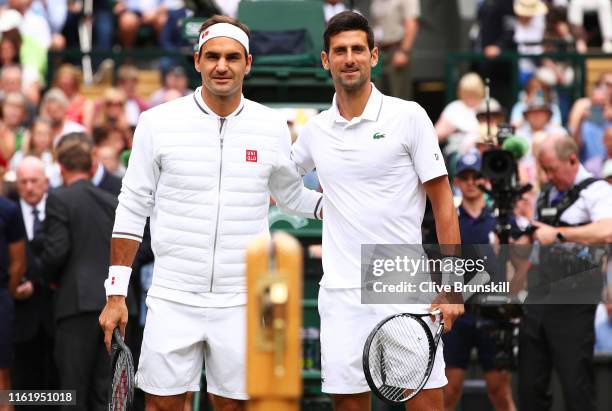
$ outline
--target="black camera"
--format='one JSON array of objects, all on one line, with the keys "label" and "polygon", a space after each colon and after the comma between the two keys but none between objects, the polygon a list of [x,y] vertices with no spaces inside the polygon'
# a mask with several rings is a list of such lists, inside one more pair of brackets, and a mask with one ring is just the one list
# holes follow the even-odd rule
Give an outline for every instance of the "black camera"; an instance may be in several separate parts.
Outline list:
[{"label": "black camera", "polygon": [[[482,167],[481,171],[484,177],[488,178],[491,182],[493,186],[493,190],[507,190],[512,188],[516,183],[518,173],[517,170],[517,164],[512,151],[497,148],[484,152],[482,159]],[[504,124],[499,126],[497,136],[498,147],[502,147],[504,142],[514,135],[514,127],[510,125]]]},{"label": "black camera", "polygon": [[[483,301],[481,303],[470,308],[470,311],[480,317],[476,324],[477,328],[486,332],[494,340],[495,348],[494,367],[499,370],[504,370],[513,371],[517,369],[518,359],[518,342],[520,318],[523,314],[521,305],[508,303],[502,304],[488,304]],[[483,296],[484,300],[488,299]]]},{"label": "black camera", "polygon": [[510,321],[496,320],[483,317],[477,321],[476,326],[479,329],[484,331],[489,337],[493,339],[495,347],[495,355],[493,361],[494,366],[497,370],[516,371],[518,363],[518,354],[519,320]]},{"label": "black camera", "polygon": [[490,180],[494,189],[503,187],[504,188],[511,188],[515,184],[517,173],[517,166],[513,154],[509,151],[501,149],[494,149],[488,151],[483,154],[481,171],[484,177]]}]

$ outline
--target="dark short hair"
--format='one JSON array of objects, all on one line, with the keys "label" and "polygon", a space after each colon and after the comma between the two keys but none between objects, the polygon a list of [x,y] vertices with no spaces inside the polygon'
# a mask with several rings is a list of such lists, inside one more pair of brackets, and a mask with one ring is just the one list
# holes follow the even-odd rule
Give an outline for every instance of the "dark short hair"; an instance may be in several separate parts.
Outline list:
[{"label": "dark short hair", "polygon": [[76,171],[89,172],[92,167],[92,154],[93,142],[87,134],[80,132],[76,132],[67,134],[61,138],[56,148],[58,162],[68,171]]},{"label": "dark short hair", "polygon": [[[245,24],[234,18],[228,16],[220,15],[214,15],[202,23],[198,32],[198,40],[201,33],[209,27],[215,24],[222,23],[227,23],[235,26],[239,28],[246,33],[250,41],[251,33],[249,28]],[[249,57],[247,52],[245,49],[245,57]],[[200,53],[199,48],[196,52]]]},{"label": "dark short hair", "polygon": [[352,11],[343,11],[330,19],[324,33],[324,49],[327,54],[329,52],[331,37],[345,31],[359,30],[365,32],[367,36],[368,47],[371,51],[374,47],[374,35],[367,19],[360,14]]}]

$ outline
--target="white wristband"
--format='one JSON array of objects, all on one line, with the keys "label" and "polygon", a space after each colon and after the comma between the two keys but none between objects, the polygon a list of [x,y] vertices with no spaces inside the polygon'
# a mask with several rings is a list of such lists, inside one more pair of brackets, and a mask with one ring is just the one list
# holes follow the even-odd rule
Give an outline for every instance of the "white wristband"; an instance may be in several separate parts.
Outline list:
[{"label": "white wristband", "polygon": [[104,282],[107,297],[109,296],[116,295],[127,296],[130,278],[132,270],[131,267],[114,265],[109,267],[109,273],[108,277]]}]

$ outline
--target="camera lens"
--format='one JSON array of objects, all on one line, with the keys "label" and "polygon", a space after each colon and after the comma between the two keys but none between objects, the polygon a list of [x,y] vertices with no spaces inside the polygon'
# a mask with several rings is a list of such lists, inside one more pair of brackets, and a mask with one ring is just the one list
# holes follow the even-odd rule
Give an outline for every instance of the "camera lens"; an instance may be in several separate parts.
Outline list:
[{"label": "camera lens", "polygon": [[487,178],[494,180],[502,180],[509,183],[511,180],[515,172],[515,168],[514,159],[512,153],[506,150],[491,150],[484,153],[482,163],[482,174]]},{"label": "camera lens", "polygon": [[493,158],[492,157],[490,167],[493,172],[497,174],[505,174],[508,169],[509,165],[509,163],[507,157],[503,156],[497,156]]}]

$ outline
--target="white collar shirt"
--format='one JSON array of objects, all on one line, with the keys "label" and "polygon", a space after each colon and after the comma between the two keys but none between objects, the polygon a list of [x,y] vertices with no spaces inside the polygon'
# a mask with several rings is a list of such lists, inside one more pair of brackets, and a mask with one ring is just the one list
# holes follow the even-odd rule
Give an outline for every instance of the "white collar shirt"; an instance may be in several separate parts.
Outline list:
[{"label": "white collar shirt", "polygon": [[[612,186],[604,180],[600,180],[593,183],[581,191],[577,200],[561,214],[561,220],[566,223],[571,225],[582,224],[593,222],[607,218],[612,218]],[[581,165],[580,166],[573,185],[577,185],[586,179],[594,176]],[[549,202],[557,196],[558,190],[553,187],[548,198]]]},{"label": "white collar shirt", "polygon": [[292,149],[292,157],[301,173],[305,174],[315,167],[323,189],[323,263],[324,275],[320,285],[326,288],[361,288],[361,244],[421,244],[421,227],[426,199],[423,183],[447,173],[433,124],[422,107],[416,103],[383,95],[372,84],[372,91],[363,113],[349,121],[341,116],[334,96],[331,108],[319,114],[306,125]]}]

